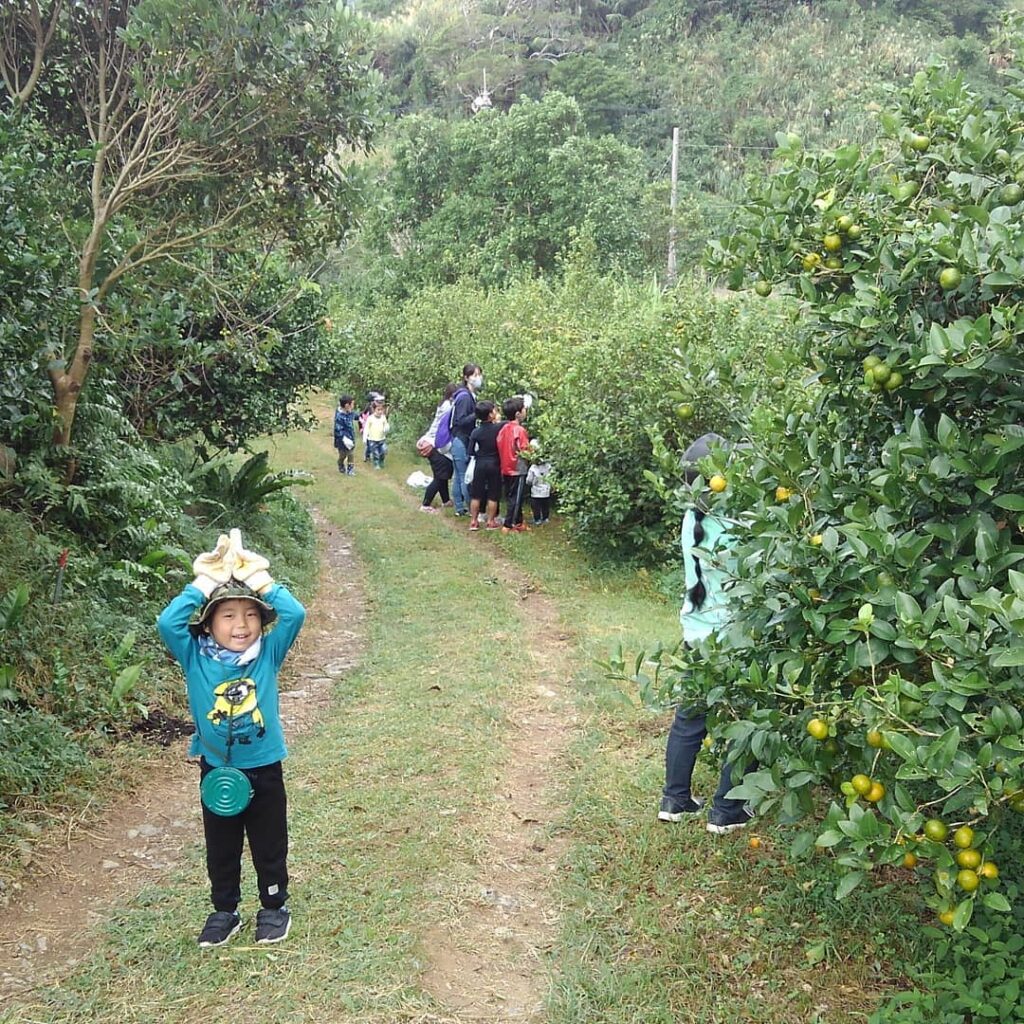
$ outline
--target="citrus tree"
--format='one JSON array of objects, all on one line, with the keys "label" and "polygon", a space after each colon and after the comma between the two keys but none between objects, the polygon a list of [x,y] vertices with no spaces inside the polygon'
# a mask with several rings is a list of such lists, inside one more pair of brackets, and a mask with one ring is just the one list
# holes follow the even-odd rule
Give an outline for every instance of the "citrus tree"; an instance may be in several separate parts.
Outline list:
[{"label": "citrus tree", "polygon": [[719,494],[699,480],[693,492],[731,522],[732,623],[699,654],[660,654],[655,684],[674,699],[705,700],[715,736],[729,743],[730,758],[752,765],[732,794],[785,821],[814,820],[794,842],[794,856],[825,849],[836,859],[839,898],[887,865],[931,880],[925,896],[943,923],[964,929],[979,899],[994,911],[1010,909],[990,843],[1009,815],[1024,812],[1024,466],[1024,366],[1019,339],[1024,312],[1024,107],[1021,71],[1009,70],[1001,103],[983,102],[960,81],[935,65],[918,74],[881,116],[883,141],[870,153],[851,146],[824,153],[807,153],[796,136],[780,136],[779,170],[749,197],[733,235],[714,247],[713,261],[734,286],[792,295],[802,309],[791,343],[805,370],[775,383],[784,397],[776,412],[734,417],[755,441],[749,448],[715,456],[703,469],[723,477]]}]

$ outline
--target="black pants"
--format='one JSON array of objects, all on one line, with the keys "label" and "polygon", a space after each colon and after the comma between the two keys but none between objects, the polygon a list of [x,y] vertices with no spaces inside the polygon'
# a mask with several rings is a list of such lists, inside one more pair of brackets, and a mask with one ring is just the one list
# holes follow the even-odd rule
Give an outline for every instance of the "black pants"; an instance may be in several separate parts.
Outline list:
[{"label": "black pants", "polygon": [[446,503],[450,500],[449,483],[454,472],[453,460],[435,450],[427,457],[432,470],[433,478],[426,488],[422,504],[426,506],[432,505],[435,496],[440,495],[442,503]]},{"label": "black pants", "polygon": [[[276,910],[284,905],[288,896],[287,854],[288,850],[286,797],[283,779],[282,763],[278,761],[269,765],[244,770],[254,791],[250,804],[242,813],[229,817],[216,815],[203,806],[203,817],[208,875],[211,883],[211,900],[216,911],[236,911],[241,898],[240,880],[243,837],[248,836],[250,852],[257,877],[261,906]],[[202,758],[200,780],[210,771],[212,766]]]},{"label": "black pants", "polygon": [[509,527],[521,524],[523,520],[523,509],[526,475],[504,475],[506,498],[506,513],[504,525]]},{"label": "black pants", "polygon": [[531,497],[531,506],[535,523],[544,522],[549,519],[550,511],[550,496],[545,497]]}]

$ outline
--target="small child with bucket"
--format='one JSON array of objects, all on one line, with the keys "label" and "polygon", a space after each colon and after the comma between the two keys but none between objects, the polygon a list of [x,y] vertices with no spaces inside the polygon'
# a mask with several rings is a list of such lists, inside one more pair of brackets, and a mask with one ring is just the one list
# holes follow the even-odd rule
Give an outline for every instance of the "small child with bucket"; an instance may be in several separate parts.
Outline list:
[{"label": "small child with bucket", "polygon": [[199,555],[192,564],[197,577],[162,611],[157,623],[162,640],[183,669],[195,730],[189,754],[200,755],[201,795],[208,872],[214,909],[197,939],[200,948],[223,946],[242,928],[239,910],[243,837],[248,837],[262,907],[256,915],[255,942],[263,944],[285,940],[292,922],[286,904],[288,895],[286,799],[281,762],[287,753],[279,713],[277,674],[305,619],[305,609],[284,586],[273,583],[266,558],[243,548],[239,529],[221,536],[213,551]]}]

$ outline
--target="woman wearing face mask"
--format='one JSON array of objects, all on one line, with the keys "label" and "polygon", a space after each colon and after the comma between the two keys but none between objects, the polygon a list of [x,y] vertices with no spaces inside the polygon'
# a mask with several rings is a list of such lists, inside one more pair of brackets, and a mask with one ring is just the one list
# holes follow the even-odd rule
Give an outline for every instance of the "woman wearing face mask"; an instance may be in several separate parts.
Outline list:
[{"label": "woman wearing face mask", "polygon": [[457,516],[463,516],[468,514],[470,500],[465,478],[468,461],[467,449],[469,437],[476,425],[476,397],[483,385],[483,372],[479,365],[470,363],[463,367],[462,384],[452,399],[451,426],[451,454],[454,470],[452,485],[452,498],[455,508],[453,513]]}]

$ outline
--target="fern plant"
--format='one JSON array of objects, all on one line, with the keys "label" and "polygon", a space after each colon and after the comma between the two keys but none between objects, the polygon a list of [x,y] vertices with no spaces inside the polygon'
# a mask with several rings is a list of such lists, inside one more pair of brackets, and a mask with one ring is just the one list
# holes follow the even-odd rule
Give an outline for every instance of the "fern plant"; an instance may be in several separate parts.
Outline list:
[{"label": "fern plant", "polygon": [[271,495],[297,485],[304,486],[313,483],[312,475],[301,471],[288,471],[274,472],[269,469],[267,452],[263,451],[252,456],[232,474],[230,462],[224,460],[208,463],[193,474],[189,481],[196,491],[200,504],[245,514],[255,512]]},{"label": "fern plant", "polygon": [[[30,594],[27,584],[21,584],[0,598],[0,637],[14,628],[20,620],[29,603]],[[0,702],[11,701],[17,699],[17,694],[12,685],[15,677],[15,666],[8,664],[0,664]]]}]

